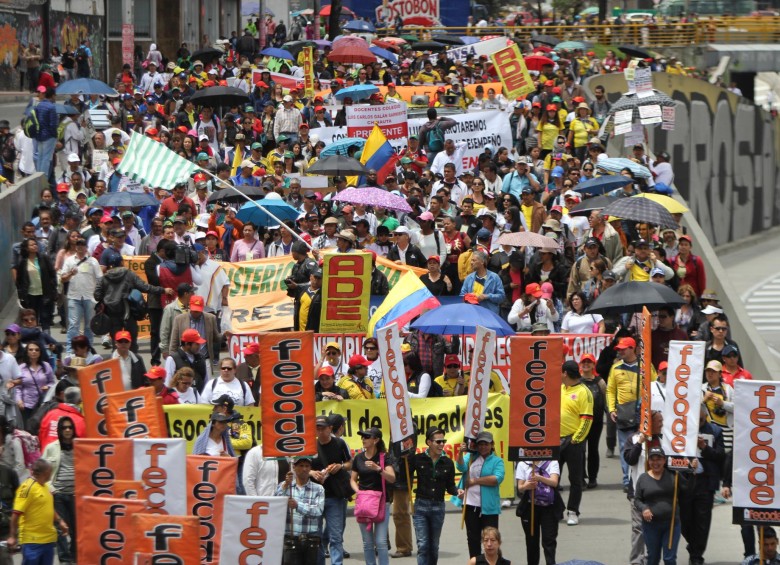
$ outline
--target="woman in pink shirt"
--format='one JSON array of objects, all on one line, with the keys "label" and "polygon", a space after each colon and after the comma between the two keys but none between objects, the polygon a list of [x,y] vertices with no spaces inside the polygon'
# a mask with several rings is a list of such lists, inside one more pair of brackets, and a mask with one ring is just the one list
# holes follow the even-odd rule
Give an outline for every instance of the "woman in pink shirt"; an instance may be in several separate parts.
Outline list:
[{"label": "woman in pink shirt", "polygon": [[244,224],[242,232],[244,237],[240,240],[234,242],[230,258],[231,262],[238,262],[256,259],[265,258],[265,252],[264,245],[256,236],[256,227],[250,222]]}]

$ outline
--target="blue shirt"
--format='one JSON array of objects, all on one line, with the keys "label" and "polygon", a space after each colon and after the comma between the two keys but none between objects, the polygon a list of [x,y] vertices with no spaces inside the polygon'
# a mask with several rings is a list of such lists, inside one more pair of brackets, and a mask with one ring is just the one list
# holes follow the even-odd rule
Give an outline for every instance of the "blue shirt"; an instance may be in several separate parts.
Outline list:
[{"label": "blue shirt", "polygon": [[54,103],[47,99],[43,99],[34,107],[39,124],[39,132],[35,139],[39,141],[45,141],[57,137],[57,129],[59,124],[59,120]]},{"label": "blue shirt", "polygon": [[531,187],[531,183],[528,177],[529,176],[538,182],[538,180],[534,174],[529,171],[528,176],[519,176],[516,171],[513,171],[504,177],[502,187],[502,193],[507,193],[511,194],[520,200],[523,188]]}]

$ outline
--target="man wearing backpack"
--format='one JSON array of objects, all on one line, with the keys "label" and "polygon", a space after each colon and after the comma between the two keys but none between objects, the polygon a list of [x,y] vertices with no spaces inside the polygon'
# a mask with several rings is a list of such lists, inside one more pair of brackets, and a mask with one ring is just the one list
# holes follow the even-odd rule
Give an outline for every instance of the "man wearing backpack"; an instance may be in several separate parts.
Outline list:
[{"label": "man wearing backpack", "polygon": [[90,40],[85,38],[81,40],[80,44],[75,53],[76,68],[77,78],[89,78],[91,74],[92,54],[89,44]]},{"label": "man wearing backpack", "polygon": [[34,121],[38,122],[31,127],[26,123],[25,132],[28,136],[33,138],[34,156],[36,171],[44,173],[49,180],[49,185],[55,185],[52,164],[57,138],[57,130],[59,121],[54,102],[55,92],[54,88],[47,88],[43,98],[29,113],[26,122]]},{"label": "man wearing backpack", "polygon": [[444,132],[454,127],[457,123],[454,119],[445,117],[438,117],[436,108],[428,108],[427,113],[429,121],[421,126],[418,135],[421,145],[425,148],[429,163],[433,163],[436,154],[444,150]]}]

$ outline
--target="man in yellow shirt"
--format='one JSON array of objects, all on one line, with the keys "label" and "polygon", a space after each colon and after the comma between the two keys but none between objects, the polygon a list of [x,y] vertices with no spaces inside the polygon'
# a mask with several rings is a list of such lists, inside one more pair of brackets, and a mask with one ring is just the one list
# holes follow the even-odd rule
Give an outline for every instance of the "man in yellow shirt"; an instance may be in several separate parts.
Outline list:
[{"label": "man in yellow shirt", "polygon": [[40,459],[33,464],[32,476],[22,483],[16,493],[10,527],[10,533],[7,541],[9,548],[16,546],[17,540],[21,544],[23,563],[38,563],[44,565],[51,565],[54,561],[54,553],[58,535],[54,524],[58,524],[63,535],[68,535],[68,524],[55,512],[53,497],[46,484],[52,477],[52,466],[47,460]]},{"label": "man in yellow shirt", "polygon": [[584,456],[584,444],[590,429],[593,419],[593,397],[588,387],[581,383],[581,377],[578,364],[573,361],[568,361],[563,364],[562,372],[560,430],[561,442],[561,449],[559,457],[559,466],[567,464],[569,472],[570,492],[567,504],[567,524],[571,526],[577,525],[579,521],[579,508],[582,495]]},{"label": "man in yellow shirt", "polygon": [[424,84],[442,83],[443,81],[439,73],[433,69],[433,64],[428,58],[424,64],[424,68],[416,74],[413,81]]},{"label": "man in yellow shirt", "polygon": [[469,382],[462,370],[462,366],[460,360],[456,354],[446,354],[444,358],[444,373],[440,376],[436,377],[435,382],[439,384],[442,388],[444,397],[448,397],[464,395],[468,394]]}]

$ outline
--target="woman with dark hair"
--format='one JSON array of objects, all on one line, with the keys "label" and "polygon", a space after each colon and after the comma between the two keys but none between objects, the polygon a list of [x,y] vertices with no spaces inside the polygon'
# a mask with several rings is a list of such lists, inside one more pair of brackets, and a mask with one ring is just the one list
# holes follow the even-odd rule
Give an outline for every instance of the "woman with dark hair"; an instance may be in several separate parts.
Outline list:
[{"label": "woman with dark hair", "polygon": [[37,314],[38,321],[44,331],[48,331],[51,325],[53,310],[57,295],[57,283],[56,272],[49,256],[44,253],[39,253],[39,245],[37,240],[32,237],[23,242],[20,248],[20,260],[16,268],[17,274],[16,284],[18,297],[23,307],[33,309]]},{"label": "woman with dark hair", "polygon": [[601,258],[597,258],[591,262],[590,269],[590,277],[583,285],[583,292],[588,302],[594,301],[602,291],[602,275],[607,269],[607,264],[605,260]]},{"label": "woman with dark hair", "polygon": [[598,314],[585,313],[590,303],[582,290],[571,295],[567,302],[570,309],[564,317],[561,326],[561,333],[587,334],[604,332],[604,326],[603,317]]},{"label": "woman with dark hair", "polygon": [[678,289],[677,292],[685,301],[676,312],[675,317],[675,322],[676,326],[690,334],[692,338],[696,336],[691,333],[695,334],[698,330],[698,326],[700,322],[700,307],[698,302],[698,298],[692,286],[687,284],[681,284]]},{"label": "woman with dark hair", "polygon": [[309,159],[308,163],[307,168],[311,167],[313,164],[319,160],[322,151],[327,145],[322,141],[318,141],[313,148],[313,156]]},{"label": "woman with dark hair", "polygon": [[[507,230],[513,233],[520,232],[522,227],[523,227],[520,209],[516,206],[509,206],[504,208],[505,231]],[[504,195],[504,197],[510,196],[512,195]]]},{"label": "woman with dark hair", "polygon": [[407,380],[407,387],[410,398],[425,398],[429,396],[443,396],[440,394],[430,394],[433,390],[432,386],[433,380],[430,374],[424,372],[420,359],[417,353],[413,352],[408,352],[403,355],[404,368]]},{"label": "woman with dark hair", "polygon": [[541,158],[545,158],[551,152],[560,132],[565,128],[561,121],[559,112],[555,104],[548,104],[542,114],[538,125],[536,128],[539,138],[539,146],[541,149]]},{"label": "woman with dark hair", "polygon": [[54,507],[57,514],[67,523],[71,540],[68,544],[68,536],[58,535],[57,550],[60,563],[71,563],[75,561],[77,553],[76,542],[75,493],[74,495],[75,478],[73,450],[74,440],[77,436],[74,421],[68,416],[62,416],[57,423],[57,429],[58,441],[54,441],[48,444],[41,457],[52,465],[51,483],[54,499]]},{"label": "woman with dark hair", "polygon": [[244,238],[234,242],[233,248],[231,254],[231,262],[238,262],[256,259],[260,259],[265,257],[265,248],[263,243],[258,239],[255,224],[248,222],[243,225],[242,231]]},{"label": "woman with dark hair", "polygon": [[24,350],[24,360],[20,365],[21,382],[14,390],[14,394],[17,405],[22,412],[23,419],[26,423],[44,399],[46,391],[55,384],[54,372],[48,362],[42,360],[42,349],[39,343],[32,342],[27,344]]},{"label": "woman with dark hair", "polygon": [[20,440],[13,435],[13,425],[5,415],[0,415],[0,464],[14,470],[20,483],[25,480],[31,475],[25,465],[23,449]]}]

